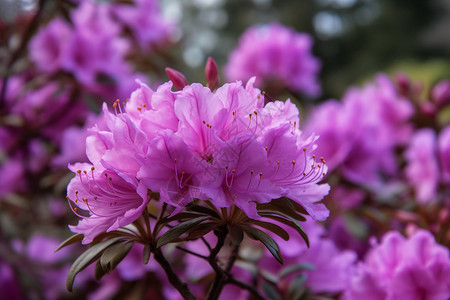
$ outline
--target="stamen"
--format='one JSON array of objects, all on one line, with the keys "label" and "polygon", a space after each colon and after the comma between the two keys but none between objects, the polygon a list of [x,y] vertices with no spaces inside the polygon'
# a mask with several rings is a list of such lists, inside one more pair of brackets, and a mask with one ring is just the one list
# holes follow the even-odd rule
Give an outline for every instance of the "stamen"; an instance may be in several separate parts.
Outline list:
[{"label": "stamen", "polygon": [[251,173],[250,179],[248,184],[247,189],[248,190],[251,184],[254,172],[254,170],[251,170],[250,174]]},{"label": "stamen", "polygon": [[259,180],[258,185],[257,185],[256,189],[257,191],[261,183],[263,174],[262,175],[262,171],[259,175]]}]

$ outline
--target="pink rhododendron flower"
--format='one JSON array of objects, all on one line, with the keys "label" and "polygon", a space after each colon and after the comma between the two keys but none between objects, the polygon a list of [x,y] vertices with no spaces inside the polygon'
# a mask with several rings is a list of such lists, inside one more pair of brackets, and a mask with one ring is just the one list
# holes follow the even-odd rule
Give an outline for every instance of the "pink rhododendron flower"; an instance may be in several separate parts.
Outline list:
[{"label": "pink rhododendron flower", "polygon": [[273,23],[268,25],[252,27],[246,30],[240,39],[239,44],[235,50],[231,53],[228,64],[225,71],[228,81],[241,80],[246,81],[253,76],[257,76],[256,84],[259,86],[264,82],[269,85],[274,82],[297,92],[301,92],[313,97],[317,97],[320,93],[320,86],[317,76],[321,65],[319,60],[313,56],[311,52],[313,43],[312,39],[309,35],[295,32],[293,29],[288,28],[276,23]]},{"label": "pink rhododendron flower", "polygon": [[[337,248],[331,239],[324,237],[325,229],[319,224],[309,218],[305,223],[301,223],[307,233],[310,241],[310,247],[308,248],[299,234],[291,227],[280,225],[289,233],[290,239],[286,241],[277,236],[273,236],[280,248],[284,258],[284,264],[281,265],[273,260],[267,250],[265,257],[261,259],[259,265],[263,268],[275,273],[279,272],[286,266],[290,266],[298,264],[307,264],[313,267],[311,270],[304,270],[300,272],[307,274],[307,278],[305,286],[317,293],[325,292],[332,293],[337,293],[343,291],[349,282],[349,276],[357,257],[353,251],[347,250],[342,251]],[[282,281],[279,286],[285,285]]]},{"label": "pink rhododendron flower", "polygon": [[[172,97],[167,97],[161,110],[151,102],[161,90],[153,94],[141,87],[151,99],[147,100],[145,107],[138,107],[141,114],[140,127],[154,122],[155,118],[167,117],[169,129],[162,130],[154,126],[142,129],[151,140],[147,153],[143,154],[140,171],[136,176],[152,191],[160,192],[163,200],[173,205],[185,206],[192,198],[211,199],[217,207],[229,207],[234,204],[256,219],[256,203],[265,203],[282,196],[287,196],[303,205],[314,218],[323,219],[328,215],[327,209],[321,204],[313,204],[328,193],[328,185],[316,185],[326,171],[326,167],[323,162],[317,163],[312,155],[315,137],[303,138],[299,129],[298,111],[289,101],[285,103],[277,102],[264,107],[262,94],[256,93],[251,80],[245,89],[240,83],[226,84],[213,93],[207,88],[198,84],[187,85],[181,92],[174,92]],[[277,113],[273,113],[273,106],[277,107]],[[132,99],[127,105],[134,105]],[[169,111],[173,104],[173,114]]]},{"label": "pink rhododendron flower", "polygon": [[[83,219],[75,226],[69,226],[72,231],[84,234],[83,244],[90,243],[98,234],[115,230],[122,226],[128,225],[138,218],[146,207],[147,201],[146,189],[142,195],[138,194],[138,185],[137,181],[131,183],[126,181],[114,172],[95,167],[86,163],[71,165],[70,169],[77,175],[71,181],[68,187],[67,192],[71,207],[75,204],[74,212]],[[82,214],[79,208],[88,214]]]},{"label": "pink rhododendron flower", "polygon": [[[79,207],[90,212],[73,231],[85,233],[87,242],[100,232],[113,230],[129,224],[139,216],[146,203],[147,189],[160,194],[161,200],[181,210],[195,198],[211,201],[216,207],[239,206],[249,217],[258,218],[256,203],[266,203],[275,198],[286,196],[301,204],[314,219],[324,220],[329,212],[323,204],[317,203],[328,193],[329,185],[317,185],[327,170],[324,159],[316,160],[314,153],[316,136],[304,137],[299,128],[298,109],[288,101],[284,103],[279,101],[263,106],[263,96],[254,88],[252,79],[245,88],[240,82],[224,85],[214,93],[208,88],[198,84],[188,85],[180,92],[172,92],[170,83],[163,84],[155,92],[142,83],[140,88],[134,92],[124,108],[120,102],[114,103],[115,115],[109,112],[105,104],[103,114],[106,130],[94,125],[87,140],[87,156],[94,166],[86,164],[71,166],[72,171],[78,173],[68,188],[69,199]],[[115,191],[120,191],[121,197],[115,197]]]},{"label": "pink rhododendron flower", "polygon": [[415,133],[405,154],[408,164],[405,170],[407,179],[415,189],[417,201],[421,203],[425,203],[435,199],[437,195],[437,189],[439,181],[439,167],[437,159],[437,138],[435,132],[431,129],[421,129]]},{"label": "pink rhododendron flower", "polygon": [[148,49],[169,39],[173,31],[173,24],[166,20],[162,15],[157,0],[136,0],[133,5],[121,4],[116,4],[111,7],[112,12],[126,27],[130,29],[133,35],[143,49]]},{"label": "pink rhododendron flower", "polygon": [[374,242],[373,247],[366,256],[365,260],[358,265],[352,275],[350,284],[342,298],[346,300],[359,299],[416,300],[423,299],[444,300],[450,298],[450,263],[449,252],[447,248],[436,243],[433,236],[427,231],[419,230],[410,238],[405,238],[397,232],[392,231],[385,234],[380,244]]},{"label": "pink rhododendron flower", "polygon": [[450,184],[450,126],[445,127],[440,133],[438,143],[439,158],[440,168],[441,166],[442,182],[445,184]]},{"label": "pink rhododendron flower", "polygon": [[0,262],[0,292],[2,296],[6,299],[16,300],[20,300],[25,299],[22,293],[21,288],[19,283],[19,279],[16,275],[12,267],[7,262],[2,259]]},{"label": "pink rhododendron flower", "polygon": [[355,183],[376,187],[381,184],[381,174],[393,174],[396,170],[394,151],[396,146],[406,144],[411,134],[412,128],[408,121],[413,112],[412,104],[397,93],[395,87],[386,75],[378,75],[374,81],[361,88],[352,88],[344,95],[342,102],[334,101],[329,101],[317,107],[313,112],[308,122],[307,131],[315,133],[322,137],[318,140],[318,154],[326,157],[330,169],[338,169],[344,178]]},{"label": "pink rhododendron flower", "polygon": [[65,21],[59,18],[55,18],[48,24],[44,27],[40,28],[39,32],[32,39],[29,46],[30,57],[38,69],[47,72],[55,72],[61,69],[62,60],[67,50],[68,42],[73,31],[69,24]]}]

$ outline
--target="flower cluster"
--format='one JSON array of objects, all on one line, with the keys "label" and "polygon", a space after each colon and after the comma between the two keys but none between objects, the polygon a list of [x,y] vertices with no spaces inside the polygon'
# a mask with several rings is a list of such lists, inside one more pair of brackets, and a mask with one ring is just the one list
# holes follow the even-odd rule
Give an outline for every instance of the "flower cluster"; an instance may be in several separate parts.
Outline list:
[{"label": "flower cluster", "polygon": [[[77,9],[71,12],[71,24],[59,17],[55,18],[38,32],[29,45],[30,56],[38,70],[51,74],[59,71],[68,72],[89,91],[111,97],[126,97],[134,88],[134,80],[139,76],[143,81],[143,76],[133,72],[132,67],[125,57],[131,53],[136,43],[145,48],[154,47],[168,40],[172,30],[170,24],[162,18],[156,2],[152,1],[142,0],[132,4],[117,4],[99,3],[90,0],[81,2]],[[133,34],[133,39],[122,36],[126,28]]]},{"label": "flower cluster", "polygon": [[351,277],[351,284],[344,294],[343,299],[349,300],[354,299],[418,299],[447,299],[450,295],[450,281],[448,276],[450,269],[449,249],[436,243],[433,236],[429,232],[420,230],[411,237],[407,239],[395,231],[388,232],[383,238],[379,245],[373,240],[373,247],[366,256],[365,260],[358,265]]},{"label": "flower cluster", "polygon": [[298,93],[303,93],[316,98],[320,93],[320,86],[317,76],[321,65],[319,60],[311,54],[313,41],[309,35],[297,32],[280,24],[273,23],[267,25],[250,27],[244,33],[239,40],[239,44],[236,49],[231,52],[225,72],[228,80],[247,80],[253,76],[257,77],[256,82],[257,86],[264,84],[270,90],[274,89],[278,90],[286,88]]},{"label": "flower cluster", "polygon": [[87,153],[92,165],[74,165],[70,168],[77,174],[68,187],[68,197],[72,203],[89,213],[73,231],[85,234],[85,242],[89,242],[102,231],[110,231],[129,224],[138,218],[147,203],[148,191],[159,193],[162,201],[175,207],[177,213],[195,199],[208,200],[217,208],[236,206],[251,218],[258,219],[257,204],[267,203],[276,198],[287,197],[301,205],[314,219],[323,220],[329,215],[325,205],[316,203],[328,192],[328,184],[317,185],[327,171],[324,159],[319,159],[314,155],[316,136],[303,136],[299,128],[298,110],[289,100],[285,102],[277,101],[264,105],[264,96],[253,87],[253,79],[244,87],[240,82],[225,84],[214,92],[199,84],[186,85],[182,91],[172,92],[172,82],[162,84],[155,92],[142,82],[140,88],[133,93],[127,103],[114,102],[115,115],[104,105],[103,114],[107,130],[93,127],[87,141]]},{"label": "flower cluster", "polygon": [[398,93],[395,86],[387,76],[381,74],[376,77],[375,81],[367,84],[361,88],[350,88],[341,101],[330,100],[316,107],[308,120],[307,131],[315,133],[322,137],[318,141],[318,153],[327,158],[327,163],[331,171],[337,169],[340,175],[351,182],[377,188],[382,184],[382,175],[393,174],[397,171],[395,155],[396,147],[406,144],[412,133],[412,126],[409,121],[413,114],[414,110],[412,105],[405,97]]}]

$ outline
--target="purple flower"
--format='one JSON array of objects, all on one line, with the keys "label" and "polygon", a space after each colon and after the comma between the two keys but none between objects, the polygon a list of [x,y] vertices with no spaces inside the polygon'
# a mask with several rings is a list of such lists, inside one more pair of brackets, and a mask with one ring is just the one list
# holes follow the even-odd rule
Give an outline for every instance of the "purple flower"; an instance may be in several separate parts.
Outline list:
[{"label": "purple flower", "polygon": [[[291,228],[286,226],[281,226],[289,233],[290,239],[287,241],[283,240],[277,236],[273,236],[279,245],[284,258],[284,265],[280,265],[272,260],[269,253],[266,250],[266,256],[261,260],[260,264],[263,268],[273,272],[278,272],[282,270],[283,266],[289,266],[297,264],[307,264],[313,267],[311,270],[305,270],[301,272],[307,274],[307,280],[305,285],[314,292],[319,293],[325,292],[330,293],[337,293],[343,291],[349,282],[349,276],[357,257],[353,251],[346,250],[342,251],[337,248],[332,240],[324,237],[325,230],[322,226],[310,219],[302,224],[310,240],[310,248],[307,248],[303,240],[297,232]],[[284,282],[280,282],[279,286],[284,286]]]},{"label": "purple flower", "polygon": [[25,177],[25,170],[22,159],[21,157],[16,155],[16,157],[10,157],[4,162],[0,166],[0,176],[2,179],[0,182],[0,197],[2,198],[14,192],[24,190],[26,186]]},{"label": "purple flower", "polygon": [[169,38],[173,31],[173,25],[165,19],[162,15],[157,1],[153,0],[138,0],[132,5],[116,4],[111,7],[112,12],[125,26],[129,28],[141,47],[145,49],[151,48],[169,39]]},{"label": "purple flower", "polygon": [[6,262],[0,259],[0,293],[5,299],[16,300],[20,300],[25,299],[22,294],[21,289],[18,278],[16,276],[14,271],[10,265]]},{"label": "purple flower", "polygon": [[327,170],[324,160],[317,162],[314,153],[316,136],[303,137],[299,128],[298,109],[288,101],[284,103],[279,101],[263,106],[263,97],[250,80],[245,88],[239,82],[225,85],[212,94],[210,89],[199,84],[192,84],[177,92],[172,92],[170,83],[161,85],[155,93],[144,84],[132,94],[124,109],[119,101],[114,103],[115,115],[103,107],[103,116],[106,128],[93,127],[87,141],[87,155],[92,164],[79,164],[70,167],[77,174],[68,187],[68,197],[71,202],[88,213],[74,230],[85,234],[85,243],[89,242],[96,234],[130,224],[137,218],[145,207],[147,198],[147,189],[161,194],[161,200],[181,210],[194,199],[210,200],[218,207],[228,207],[236,205],[252,218],[257,218],[256,203],[266,203],[275,198],[286,196],[301,204],[315,219],[324,220],[329,212],[323,204],[317,203],[328,193],[329,185],[317,185]]},{"label": "purple flower", "polygon": [[60,18],[55,18],[38,32],[31,41],[29,47],[30,57],[38,69],[47,72],[55,72],[61,69],[62,60],[67,50],[69,38],[74,32],[68,23]]},{"label": "purple flower", "polygon": [[137,181],[131,183],[126,181],[121,177],[112,171],[96,168],[92,164],[74,164],[69,168],[77,175],[71,181],[68,187],[67,192],[71,207],[74,205],[73,212],[82,218],[76,226],[69,226],[71,230],[84,235],[83,243],[86,244],[91,242],[98,234],[115,230],[122,226],[128,225],[138,218],[146,207],[147,203],[147,190],[138,195],[138,185]]},{"label": "purple flower", "polygon": [[343,177],[355,183],[375,187],[380,186],[382,174],[394,174],[397,170],[394,152],[396,146],[406,144],[411,134],[412,128],[408,122],[413,112],[412,104],[408,100],[397,94],[395,87],[386,75],[378,75],[374,82],[368,84],[361,88],[352,88],[346,93],[341,102],[329,101],[317,107],[308,121],[307,131],[315,133],[322,137],[318,140],[318,154],[327,158],[327,163],[330,169],[338,169]]},{"label": "purple flower", "polygon": [[408,181],[414,188],[418,202],[425,203],[435,199],[437,195],[437,189],[439,181],[439,167],[437,159],[437,140],[436,133],[431,129],[421,129],[416,132],[412,138],[409,146],[405,154],[408,164],[405,170]]},{"label": "purple flower", "polygon": [[[227,84],[212,93],[210,89],[197,84],[186,86],[182,91],[174,93],[173,109],[178,125],[174,133],[173,129],[156,131],[142,162],[138,177],[150,190],[162,193],[163,200],[173,205],[184,206],[193,198],[207,199],[211,198],[216,207],[229,207],[235,204],[253,218],[257,218],[256,203],[265,203],[282,196],[287,196],[303,205],[314,218],[325,219],[329,211],[321,204],[316,204],[328,191],[328,185],[316,185],[326,171],[324,161],[317,163],[312,154],[315,137],[304,138],[299,130],[298,111],[289,101],[285,103],[277,102],[263,107],[263,95],[256,94],[251,81],[245,89],[240,83]],[[147,106],[147,110],[154,111],[154,117],[161,113],[170,120],[174,116],[161,110],[158,114],[158,107]],[[143,112],[142,118],[147,118]]]},{"label": "purple flower", "polygon": [[301,92],[313,97],[317,97],[320,93],[320,85],[318,81],[317,74],[320,68],[320,61],[311,54],[313,40],[309,35],[295,32],[293,29],[288,28],[276,23],[273,23],[268,25],[252,27],[246,30],[240,39],[238,47],[231,54],[225,71],[228,81],[241,80],[246,81],[253,76],[257,77],[256,85],[260,86],[263,82],[268,85],[273,84],[289,88],[297,92]]},{"label": "purple flower", "polygon": [[441,168],[442,180],[443,184],[450,184],[450,126],[448,126],[445,128],[440,132],[438,144],[439,152],[439,160]]},{"label": "purple flower", "polygon": [[416,300],[423,299],[444,300],[450,298],[450,265],[449,252],[447,248],[436,243],[432,235],[428,231],[420,230],[407,240],[397,232],[392,231],[385,234],[380,244],[373,242],[373,247],[366,256],[365,260],[358,265],[351,278],[351,282],[343,297],[344,300],[359,299],[381,299]]}]

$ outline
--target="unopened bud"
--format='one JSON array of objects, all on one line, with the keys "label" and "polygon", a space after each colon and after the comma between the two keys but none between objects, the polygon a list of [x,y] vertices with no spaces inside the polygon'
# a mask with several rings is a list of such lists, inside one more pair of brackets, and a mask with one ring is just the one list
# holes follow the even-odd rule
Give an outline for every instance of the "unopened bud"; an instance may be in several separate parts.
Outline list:
[{"label": "unopened bud", "polygon": [[176,70],[167,67],[165,70],[169,78],[172,82],[174,86],[177,90],[183,90],[184,87],[189,84],[186,78],[183,74]]},{"label": "unopened bud", "polygon": [[217,65],[213,58],[209,57],[206,64],[205,69],[205,75],[207,83],[207,86],[211,89],[209,90],[214,91],[218,85],[220,80]]},{"label": "unopened bud", "polygon": [[438,107],[442,107],[450,103],[450,80],[446,79],[441,81],[435,85],[432,89],[431,94],[431,99]]},{"label": "unopened bud", "polygon": [[399,90],[399,92],[403,95],[407,95],[411,88],[411,81],[408,76],[404,73],[403,72],[399,72],[395,74],[395,80],[398,86]]},{"label": "unopened bud", "polygon": [[431,117],[435,116],[435,115],[437,112],[436,106],[431,102],[427,101],[423,101],[425,102],[421,102],[419,106],[421,112],[426,116]]}]

